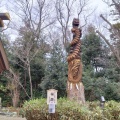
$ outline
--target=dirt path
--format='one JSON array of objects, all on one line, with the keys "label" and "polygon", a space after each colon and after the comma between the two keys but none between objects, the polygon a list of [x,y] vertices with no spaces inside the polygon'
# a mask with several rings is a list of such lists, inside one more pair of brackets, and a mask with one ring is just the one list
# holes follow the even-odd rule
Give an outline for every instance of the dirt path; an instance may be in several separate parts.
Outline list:
[{"label": "dirt path", "polygon": [[11,117],[1,116],[0,114],[0,120],[27,120],[25,118],[15,117]]}]

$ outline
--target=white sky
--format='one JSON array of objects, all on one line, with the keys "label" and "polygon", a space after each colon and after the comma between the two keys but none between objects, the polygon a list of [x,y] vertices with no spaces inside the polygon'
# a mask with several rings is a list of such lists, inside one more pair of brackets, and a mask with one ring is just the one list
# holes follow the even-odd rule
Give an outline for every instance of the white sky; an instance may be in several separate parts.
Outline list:
[{"label": "white sky", "polygon": [[[108,6],[101,0],[89,0],[90,6],[91,8],[95,8],[97,13],[102,13],[108,10]],[[0,6],[0,12],[9,12],[6,7],[7,0],[3,0],[3,6],[4,7]]]},{"label": "white sky", "polygon": [[101,0],[90,0],[90,1],[94,8],[95,6],[97,9],[97,11],[103,12],[104,11],[109,7]]},{"label": "white sky", "polygon": [[93,5],[93,8],[96,8],[96,13],[100,14],[103,13],[108,13],[109,9],[110,10],[107,4],[102,1],[104,0],[90,0],[91,4],[92,7]]},{"label": "white sky", "polygon": [[[108,10],[108,6],[101,0],[89,0],[90,5],[92,8],[96,8],[96,10],[98,13],[101,12],[99,13],[104,12]],[[5,6],[7,2],[6,1],[8,0],[3,0],[3,6],[4,7],[0,6],[0,12],[8,12],[8,11]]]},{"label": "white sky", "polygon": [[[108,6],[101,0],[89,0],[90,6],[92,9],[96,9],[95,13],[98,17],[101,13],[105,13],[106,11],[106,14],[108,10]],[[7,0],[3,0],[3,7],[0,6],[0,12],[9,12],[11,17],[12,18],[13,18],[12,14],[7,10],[6,5]],[[12,35],[11,37],[13,38],[16,36]],[[7,30],[6,30],[6,31],[10,32]],[[93,17],[93,19],[94,19],[94,18]]]}]

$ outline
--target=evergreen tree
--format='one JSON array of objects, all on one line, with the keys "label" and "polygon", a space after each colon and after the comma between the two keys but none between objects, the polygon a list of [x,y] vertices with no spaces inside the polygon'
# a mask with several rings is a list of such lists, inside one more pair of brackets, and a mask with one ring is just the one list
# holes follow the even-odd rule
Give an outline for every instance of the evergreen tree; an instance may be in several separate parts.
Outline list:
[{"label": "evergreen tree", "polygon": [[88,28],[88,33],[83,37],[82,44],[82,59],[84,66],[84,68],[90,67],[91,65],[91,68],[96,69],[94,70],[98,71],[98,67],[102,67],[103,65],[101,62],[102,55],[103,53],[102,49],[102,45],[100,37],[97,36],[94,30],[94,27],[90,25]]},{"label": "evergreen tree", "polygon": [[85,93],[86,99],[91,101],[99,99],[101,95],[104,95],[105,82],[104,73],[103,71],[106,65],[105,59],[106,52],[102,43],[101,44],[101,39],[96,34],[93,26],[91,25],[89,25],[87,30],[87,34],[83,37],[82,44],[82,54],[83,68],[83,82],[85,86]]},{"label": "evergreen tree", "polygon": [[63,53],[62,48],[61,48],[58,40],[56,40],[53,44],[53,48],[50,53],[51,54],[47,55],[47,59],[46,63],[47,61],[45,72],[45,77],[43,79],[42,83],[40,85],[42,89],[43,92],[42,93],[45,98],[48,89],[54,89],[58,90],[58,97],[62,97],[66,95],[66,79],[67,81],[66,73],[67,69],[65,68],[67,68],[66,59]]},{"label": "evergreen tree", "polygon": [[[94,29],[90,26],[88,30],[88,32],[85,36],[82,43],[82,56],[84,68],[83,76],[83,80],[85,87],[85,91],[86,99],[91,101],[96,100],[97,100],[101,97],[99,96],[105,96],[106,100],[120,100],[119,87],[120,76],[119,67],[116,67],[115,57],[111,53],[107,47],[101,43],[101,39],[95,34]],[[101,69],[98,69],[99,68]]]}]

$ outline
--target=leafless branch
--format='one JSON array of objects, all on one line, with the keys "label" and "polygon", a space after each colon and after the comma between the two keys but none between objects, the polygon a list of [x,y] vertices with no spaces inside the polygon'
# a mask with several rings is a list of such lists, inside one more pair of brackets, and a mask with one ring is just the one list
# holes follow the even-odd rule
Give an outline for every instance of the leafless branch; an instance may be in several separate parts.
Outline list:
[{"label": "leafless branch", "polygon": [[117,59],[119,64],[119,68],[120,66],[120,57],[117,53],[114,48],[110,43],[109,40],[106,39],[102,33],[100,33],[97,29],[96,33],[98,33],[103,39],[110,48],[114,55]]}]

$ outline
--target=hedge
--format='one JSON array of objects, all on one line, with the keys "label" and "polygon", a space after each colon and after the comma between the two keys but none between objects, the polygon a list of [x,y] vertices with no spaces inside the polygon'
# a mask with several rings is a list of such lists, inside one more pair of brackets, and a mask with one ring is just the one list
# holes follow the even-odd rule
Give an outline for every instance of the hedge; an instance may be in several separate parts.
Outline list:
[{"label": "hedge", "polygon": [[113,101],[106,102],[105,105],[104,109],[101,109],[99,106],[99,102],[86,102],[86,104],[84,105],[78,104],[78,103],[74,101],[70,101],[64,98],[62,98],[58,99],[58,104],[56,106],[56,110],[55,114],[52,114],[48,113],[48,106],[46,102],[46,99],[40,98],[42,99],[38,99],[27,101],[24,103],[23,108],[21,111],[22,115],[24,115],[25,116],[27,120],[120,120],[120,103]]}]

